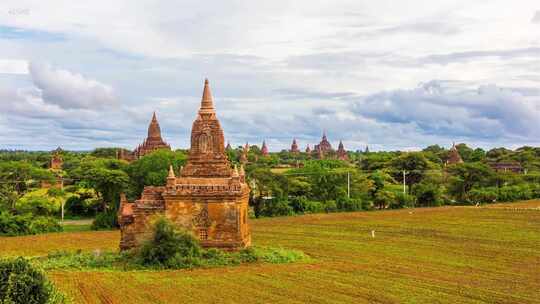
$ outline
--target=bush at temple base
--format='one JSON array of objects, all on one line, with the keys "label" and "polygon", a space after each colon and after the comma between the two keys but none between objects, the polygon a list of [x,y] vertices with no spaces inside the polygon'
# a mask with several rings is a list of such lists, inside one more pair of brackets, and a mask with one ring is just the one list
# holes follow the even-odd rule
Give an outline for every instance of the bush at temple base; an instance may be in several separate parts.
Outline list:
[{"label": "bush at temple base", "polygon": [[25,258],[19,258],[12,260],[0,260],[0,303],[11,304],[31,304],[64,303],[65,301],[61,295],[57,293],[45,276],[42,271],[38,270],[34,267]]},{"label": "bush at temple base", "polygon": [[202,249],[197,239],[191,234],[186,231],[177,229],[174,225],[164,218],[161,218],[156,221],[152,239],[143,244],[138,253],[138,257],[143,265],[155,266],[169,268],[182,268],[183,266],[200,265],[199,258],[201,257]]},{"label": "bush at temple base", "polygon": [[309,259],[303,252],[296,250],[290,250],[282,248],[269,248],[251,247],[237,251],[229,252],[214,248],[203,249],[196,238],[188,232],[177,228],[171,222],[164,218],[159,218],[154,225],[153,236],[139,248],[119,253],[104,251],[85,252],[79,251],[74,253],[63,251],[53,252],[45,257],[38,257],[32,260],[46,270],[63,269],[108,269],[112,270],[157,269],[181,269],[203,267],[231,266],[252,263],[290,263]]}]

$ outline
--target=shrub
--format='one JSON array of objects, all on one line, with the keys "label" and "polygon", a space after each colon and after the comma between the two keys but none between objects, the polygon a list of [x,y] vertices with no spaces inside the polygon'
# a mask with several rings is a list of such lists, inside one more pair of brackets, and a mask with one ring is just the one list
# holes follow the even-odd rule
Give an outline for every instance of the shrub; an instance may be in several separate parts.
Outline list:
[{"label": "shrub", "polygon": [[90,189],[85,189],[83,188],[78,190],[76,194],[68,198],[65,205],[65,209],[68,214],[78,216],[90,216],[94,214],[99,210],[102,205],[102,201],[97,197],[94,191]]},{"label": "shrub", "polygon": [[57,293],[41,271],[36,269],[24,258],[19,258],[12,260],[0,260],[0,303],[16,303],[33,304],[60,303],[64,302],[61,296]]},{"label": "shrub", "polygon": [[307,201],[305,207],[305,213],[320,213],[324,211],[324,206],[321,202],[315,201]]},{"label": "shrub", "polygon": [[324,211],[328,213],[332,212],[336,212],[338,208],[337,209],[337,204],[335,200],[329,200],[325,202],[324,203]]},{"label": "shrub", "polygon": [[63,230],[62,226],[53,218],[49,217],[37,217],[33,218],[30,214],[20,215],[14,215],[7,212],[0,213],[0,235],[14,236],[19,235],[24,235],[45,233],[52,232],[58,232]]},{"label": "shrub", "polygon": [[406,208],[415,206],[414,205],[415,197],[411,195],[401,192],[397,192],[395,195],[395,200],[393,201],[389,204],[389,208],[394,209]]},{"label": "shrub", "polygon": [[55,219],[51,217],[47,217],[39,216],[41,217],[36,217],[31,221],[29,225],[29,229],[32,233],[33,234],[45,233],[54,232],[62,232],[63,228],[61,224]]},{"label": "shrub", "polygon": [[421,183],[414,186],[412,190],[413,194],[417,197],[417,204],[420,206],[439,206],[442,204],[441,197],[441,191],[440,187],[436,184],[430,183]]},{"label": "shrub", "polygon": [[290,206],[288,201],[283,199],[276,198],[272,199],[263,201],[262,207],[260,211],[260,215],[272,217],[277,216],[284,216],[293,215],[294,213],[293,207]]},{"label": "shrub", "polygon": [[527,185],[520,185],[518,186],[505,186],[500,188],[498,197],[499,201],[510,202],[520,200],[526,200],[530,199],[534,197],[534,193],[532,189]]},{"label": "shrub", "polygon": [[198,241],[194,236],[186,231],[179,230],[170,222],[164,218],[160,218],[155,223],[154,228],[153,237],[142,245],[139,254],[140,261],[143,265],[170,268],[180,268],[187,266],[200,264],[198,260],[202,254],[202,250]]},{"label": "shrub", "polygon": [[298,197],[294,197],[289,200],[289,204],[293,209],[294,212],[300,214],[305,213],[309,202],[305,196],[302,196]]},{"label": "shrub", "polygon": [[363,209],[363,203],[361,199],[356,198],[356,199],[344,197],[345,198],[338,198],[337,203],[337,209],[343,211],[358,211]]},{"label": "shrub", "polygon": [[377,205],[379,209],[385,209],[391,202],[395,201],[395,195],[393,192],[385,190],[379,190],[375,195],[374,201],[376,205]]},{"label": "shrub", "polygon": [[94,220],[91,226],[92,231],[93,230],[106,230],[115,229],[119,227],[117,215],[115,212],[111,211],[107,211],[105,212],[99,213]]},{"label": "shrub", "polygon": [[497,190],[492,188],[485,188],[481,189],[473,189],[469,192],[468,196],[470,201],[474,204],[476,203],[485,204],[494,203],[497,199],[498,195],[497,194]]}]

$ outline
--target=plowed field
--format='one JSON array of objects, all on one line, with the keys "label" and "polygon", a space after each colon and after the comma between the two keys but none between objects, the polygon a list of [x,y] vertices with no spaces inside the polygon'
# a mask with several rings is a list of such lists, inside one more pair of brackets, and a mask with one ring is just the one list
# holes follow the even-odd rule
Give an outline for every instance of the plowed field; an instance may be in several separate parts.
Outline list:
[{"label": "plowed field", "polygon": [[[48,274],[60,289],[74,298],[77,303],[540,303],[540,209],[540,201],[531,201],[512,205],[492,207],[449,207],[409,210],[329,214],[252,220],[253,242],[258,245],[281,246],[301,250],[315,259],[307,263],[250,265],[237,267],[174,271],[136,271],[130,272],[108,271],[55,271]],[[0,238],[0,251],[2,255],[42,255],[57,249],[78,250],[115,249],[120,235],[116,232],[73,232],[14,238]]]}]

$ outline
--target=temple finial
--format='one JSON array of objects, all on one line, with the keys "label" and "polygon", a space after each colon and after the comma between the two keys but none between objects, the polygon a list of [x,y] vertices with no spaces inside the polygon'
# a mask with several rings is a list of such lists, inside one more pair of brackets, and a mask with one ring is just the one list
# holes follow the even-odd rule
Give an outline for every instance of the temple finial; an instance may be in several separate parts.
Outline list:
[{"label": "temple finial", "polygon": [[213,100],[210,88],[208,79],[205,79],[203,94],[201,102],[201,105],[200,112],[214,112]]},{"label": "temple finial", "polygon": [[175,178],[175,174],[173,168],[173,167],[174,166],[170,165],[168,176],[168,178]]}]

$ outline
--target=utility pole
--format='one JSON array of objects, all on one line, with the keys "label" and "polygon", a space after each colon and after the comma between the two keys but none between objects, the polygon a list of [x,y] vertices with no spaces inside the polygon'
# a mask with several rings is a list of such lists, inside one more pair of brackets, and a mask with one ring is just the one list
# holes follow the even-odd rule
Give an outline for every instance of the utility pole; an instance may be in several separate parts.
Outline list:
[{"label": "utility pole", "polygon": [[347,172],[347,189],[348,197],[350,200],[350,172]]},{"label": "utility pole", "polygon": [[402,171],[403,177],[403,194],[406,194],[406,176],[407,172],[404,170]]}]

